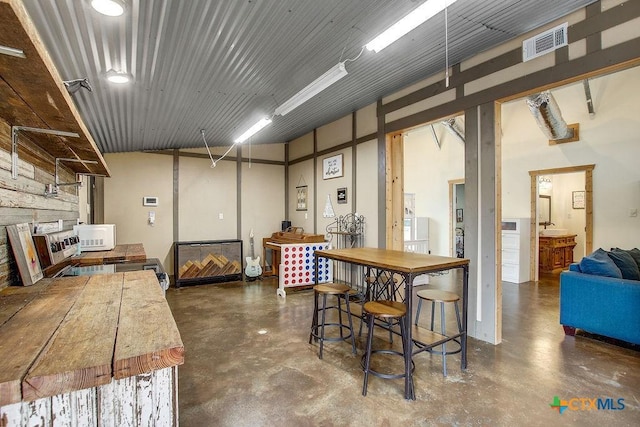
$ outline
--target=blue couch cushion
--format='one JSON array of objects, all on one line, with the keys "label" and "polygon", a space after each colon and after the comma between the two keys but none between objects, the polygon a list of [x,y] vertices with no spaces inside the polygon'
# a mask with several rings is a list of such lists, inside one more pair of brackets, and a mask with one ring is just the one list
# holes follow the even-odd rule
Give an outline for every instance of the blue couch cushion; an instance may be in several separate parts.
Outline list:
[{"label": "blue couch cushion", "polygon": [[628,251],[616,248],[608,253],[608,255],[614,262],[621,272],[623,279],[636,280],[640,280],[640,270],[634,259]]},{"label": "blue couch cushion", "polygon": [[629,253],[634,260],[638,266],[638,267],[640,271],[640,249],[636,248],[626,251],[628,253]]},{"label": "blue couch cushion", "polygon": [[620,270],[613,261],[603,249],[599,248],[591,254],[584,257],[580,262],[580,268],[583,273],[599,276],[612,277],[622,279],[622,274]]},{"label": "blue couch cushion", "polygon": [[571,263],[569,267],[569,271],[579,272],[579,273],[583,271],[580,268],[580,264],[578,263]]}]

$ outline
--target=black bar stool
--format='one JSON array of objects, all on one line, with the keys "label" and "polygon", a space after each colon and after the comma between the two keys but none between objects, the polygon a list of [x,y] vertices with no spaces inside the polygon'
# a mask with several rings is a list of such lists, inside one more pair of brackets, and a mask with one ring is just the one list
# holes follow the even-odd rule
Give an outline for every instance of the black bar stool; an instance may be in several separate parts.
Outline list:
[{"label": "black bar stool", "polygon": [[[418,324],[423,299],[431,302],[431,320],[430,329],[434,332],[434,324],[435,304],[440,303],[441,320],[441,335],[447,337],[445,318],[445,303],[454,303],[458,329],[459,334],[462,330],[458,303],[461,298],[455,293],[447,291],[429,289],[417,292],[417,296],[419,300],[414,324],[417,326]],[[443,358],[443,375],[447,377],[446,368],[446,356],[460,352],[461,348],[460,346],[455,350],[451,351],[447,351],[446,342],[441,344],[443,350],[439,351],[432,349],[427,350],[434,354],[441,354]],[[459,339],[452,340],[460,345]]]},{"label": "black bar stool", "polygon": [[[326,283],[314,286],[314,310],[309,340],[310,345],[313,340],[320,341],[318,357],[322,360],[324,341],[342,341],[351,338],[352,352],[356,355],[355,337],[354,337],[349,300],[351,288],[345,284]],[[325,337],[325,326],[335,327],[339,327],[340,337]],[[338,322],[326,322],[326,312],[330,309],[336,309],[338,312]],[[327,295],[335,295],[337,298],[337,304],[332,306],[327,306]],[[341,300],[344,300],[344,304],[348,320],[348,324],[344,324],[342,318],[342,313]],[[319,297],[322,296],[322,307],[319,307]],[[318,315],[321,311],[321,323],[318,322]],[[346,328],[350,332],[347,334],[343,333]]]},{"label": "black bar stool", "polygon": [[[406,341],[405,324],[405,318],[407,309],[405,304],[397,301],[379,300],[381,301],[370,301],[365,303],[363,309],[368,322],[368,331],[366,352],[363,356],[364,380],[362,395],[366,397],[367,391],[369,373],[370,374],[387,379],[405,378],[407,370],[406,364],[401,374],[390,374],[384,373],[371,369],[370,363],[372,354],[381,353],[385,354],[400,355],[406,362],[405,353],[412,350]],[[403,352],[389,349],[380,349],[372,350],[372,344],[374,332],[375,318],[377,318],[386,322],[395,321],[399,323]]]}]

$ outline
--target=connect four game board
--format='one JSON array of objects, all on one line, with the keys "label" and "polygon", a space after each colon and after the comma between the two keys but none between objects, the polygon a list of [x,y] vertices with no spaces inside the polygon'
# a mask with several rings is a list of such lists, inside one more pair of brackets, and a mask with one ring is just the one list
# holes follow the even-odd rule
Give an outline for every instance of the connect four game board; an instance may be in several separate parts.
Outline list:
[{"label": "connect four game board", "polygon": [[[279,284],[277,295],[282,296],[286,296],[285,288],[292,287],[311,285],[315,284],[315,262],[314,251],[317,249],[329,249],[329,243],[309,243],[305,244],[282,244],[279,271]],[[331,261],[325,258],[318,258],[318,283],[325,283],[333,280],[333,265]]]}]

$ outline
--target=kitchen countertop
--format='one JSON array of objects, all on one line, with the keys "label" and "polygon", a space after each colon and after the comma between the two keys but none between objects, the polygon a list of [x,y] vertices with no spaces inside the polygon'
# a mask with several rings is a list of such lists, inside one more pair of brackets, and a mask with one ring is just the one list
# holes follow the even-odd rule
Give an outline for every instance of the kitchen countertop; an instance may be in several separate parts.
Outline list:
[{"label": "kitchen countertop", "polygon": [[146,253],[142,243],[136,243],[134,244],[126,244],[116,245],[113,250],[105,251],[93,251],[83,252],[79,255],[72,256],[57,264],[47,267],[44,271],[44,277],[53,277],[61,270],[69,265],[79,265],[83,266],[126,261],[144,261],[146,258]]},{"label": "kitchen countertop", "polygon": [[23,401],[28,401],[110,383],[114,379],[121,379],[184,363],[184,347],[174,319],[153,271],[146,270],[102,275],[42,279],[33,286],[4,288],[0,293],[0,358],[3,362],[0,368],[0,406]]},{"label": "kitchen countertop", "polygon": [[83,252],[79,255],[71,257],[71,263],[78,263],[81,265],[92,265],[112,262],[117,261],[138,261],[146,259],[146,254],[142,243],[138,243],[134,244],[128,244],[116,245],[111,251]]}]

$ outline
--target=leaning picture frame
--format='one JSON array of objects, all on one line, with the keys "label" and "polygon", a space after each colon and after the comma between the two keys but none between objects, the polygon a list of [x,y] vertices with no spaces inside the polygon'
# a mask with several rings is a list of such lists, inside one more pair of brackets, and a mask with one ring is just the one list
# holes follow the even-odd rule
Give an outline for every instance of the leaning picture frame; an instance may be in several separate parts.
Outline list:
[{"label": "leaning picture frame", "polygon": [[323,159],[323,169],[322,167],[323,175],[323,180],[341,177],[343,176],[343,154],[339,154]]},{"label": "leaning picture frame", "polygon": [[26,223],[11,225],[6,226],[7,232],[19,271],[21,280],[24,286],[30,286],[34,284],[38,281],[43,278],[43,274],[40,263],[32,237],[30,226],[27,222]]}]

